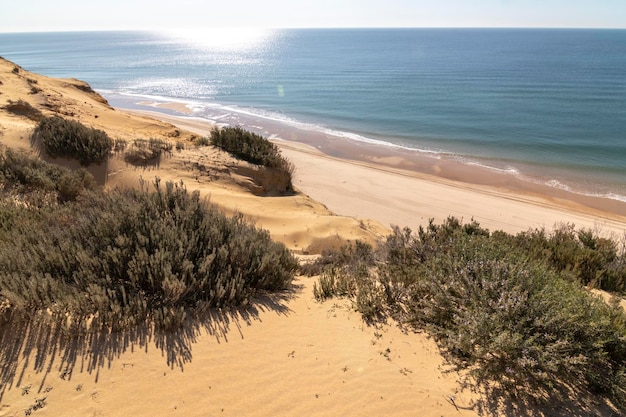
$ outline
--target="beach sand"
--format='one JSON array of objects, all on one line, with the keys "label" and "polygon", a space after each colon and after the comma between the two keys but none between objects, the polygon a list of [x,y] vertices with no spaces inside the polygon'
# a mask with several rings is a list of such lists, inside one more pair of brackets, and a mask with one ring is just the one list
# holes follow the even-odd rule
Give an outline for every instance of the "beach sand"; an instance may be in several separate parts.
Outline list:
[{"label": "beach sand", "polygon": [[[526,182],[509,175],[495,173],[485,168],[468,166],[456,162],[437,159],[345,140],[338,144],[330,144],[326,137],[317,137],[318,148],[311,145],[314,141],[312,134],[299,143],[280,138],[273,139],[284,155],[297,166],[294,183],[299,190],[328,207],[335,214],[362,219],[373,219],[387,227],[395,226],[416,228],[427,224],[432,217],[438,224],[450,215],[469,222],[472,218],[488,229],[516,233],[533,228],[545,228],[549,231],[559,224],[573,224],[578,228],[589,228],[603,235],[621,239],[626,232],[626,204],[619,201],[579,195],[550,187]],[[181,113],[180,117],[148,111],[133,111],[137,114],[149,115],[202,135],[207,135],[213,126],[207,121],[186,117]]]},{"label": "beach sand", "polygon": [[[155,334],[149,328],[114,334],[96,334],[86,339],[66,340],[52,328],[3,328],[0,340],[0,416],[22,416],[29,410],[37,416],[76,415],[109,416],[295,416],[477,416],[480,395],[461,390],[458,373],[449,372],[434,342],[424,335],[402,331],[394,322],[369,327],[344,299],[317,303],[312,294],[313,278],[298,277],[290,291],[257,299],[251,308],[212,312],[175,333]],[[389,232],[390,225],[415,227],[453,215],[468,220],[473,217],[486,227],[514,232],[566,221],[621,236],[626,228],[626,219],[621,209],[605,210],[562,198],[498,184],[472,184],[407,168],[407,158],[378,154],[352,159],[338,158],[339,151],[324,153],[307,143],[276,140],[285,155],[296,165],[295,185],[300,192],[293,196],[271,197],[260,196],[257,170],[210,147],[193,147],[194,136],[205,135],[211,127],[207,122],[155,113],[126,112],[111,107],[79,81],[54,79],[27,72],[0,58],[0,106],[22,98],[48,115],[60,114],[104,130],[115,139],[159,138],[181,144],[180,149],[146,165],[136,166],[125,162],[122,154],[115,154],[107,164],[89,169],[106,188],[138,186],[142,180],[180,180],[229,213],[240,212],[298,254],[312,254],[357,239],[373,243]],[[36,152],[29,139],[35,123],[0,108],[0,145]],[[46,158],[52,162],[75,166],[75,162]],[[32,95],[33,85],[42,90]]]}]

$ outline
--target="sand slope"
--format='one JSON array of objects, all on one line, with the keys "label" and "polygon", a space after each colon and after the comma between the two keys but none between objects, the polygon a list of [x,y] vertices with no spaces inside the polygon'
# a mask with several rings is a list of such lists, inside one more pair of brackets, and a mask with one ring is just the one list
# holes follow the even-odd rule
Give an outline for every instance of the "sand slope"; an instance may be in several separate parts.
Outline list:
[{"label": "sand slope", "polygon": [[[470,404],[471,396],[459,393],[455,374],[442,374],[443,362],[434,343],[421,335],[405,335],[395,326],[367,327],[345,301],[314,302],[311,291],[311,278],[298,280],[290,293],[265,299],[248,311],[216,313],[207,321],[194,323],[181,332],[161,339],[152,335],[143,340],[141,336],[130,334],[119,336],[126,344],[118,343],[119,352],[111,353],[111,347],[100,341],[89,345],[90,349],[65,362],[61,360],[63,349],[42,359],[40,372],[33,371],[34,354],[28,358],[18,355],[14,378],[8,381],[8,389],[0,394],[0,416],[20,415],[35,403],[35,399],[45,397],[46,406],[35,413],[39,416],[58,415],[235,416],[406,416],[477,415],[470,410],[456,409],[450,398],[461,408]],[[31,386],[29,394],[23,394],[23,387]],[[102,363],[90,368],[93,361]]]}]

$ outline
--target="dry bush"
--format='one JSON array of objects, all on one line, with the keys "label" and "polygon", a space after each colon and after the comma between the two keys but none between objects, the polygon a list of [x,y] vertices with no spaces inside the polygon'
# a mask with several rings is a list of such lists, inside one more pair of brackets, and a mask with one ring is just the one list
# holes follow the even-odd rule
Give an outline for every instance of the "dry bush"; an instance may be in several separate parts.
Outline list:
[{"label": "dry bush", "polygon": [[130,146],[125,148],[124,159],[128,162],[134,164],[145,164],[159,160],[163,153],[171,153],[173,147],[171,143],[160,139],[151,138],[147,140],[143,139],[135,139]]},{"label": "dry bush", "polygon": [[31,120],[38,122],[43,118],[42,112],[38,109],[34,107],[29,103],[21,99],[17,101],[10,101],[4,108],[11,113],[17,115],[26,117]]}]

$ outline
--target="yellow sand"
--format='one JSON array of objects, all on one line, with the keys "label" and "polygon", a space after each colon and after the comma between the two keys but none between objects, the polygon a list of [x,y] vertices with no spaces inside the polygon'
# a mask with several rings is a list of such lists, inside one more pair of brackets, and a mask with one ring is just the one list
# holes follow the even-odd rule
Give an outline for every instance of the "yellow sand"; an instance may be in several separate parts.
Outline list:
[{"label": "yellow sand", "polygon": [[[1,344],[0,416],[21,416],[42,397],[46,406],[32,412],[37,416],[368,416],[436,416],[479,415],[470,406],[480,397],[460,390],[457,373],[445,373],[444,362],[433,341],[420,334],[404,333],[393,323],[376,328],[366,326],[346,301],[316,302],[312,295],[312,278],[299,277],[290,292],[259,299],[252,309],[211,313],[206,319],[190,323],[179,333],[159,336],[146,329],[115,335],[101,335],[84,344],[66,343],[44,331],[27,335],[34,345],[15,345],[25,338],[20,329],[5,334]],[[117,154],[105,165],[89,169],[106,188],[137,186],[141,179],[183,180],[189,189],[195,189],[228,212],[240,212],[297,253],[312,253],[356,239],[372,242],[388,233],[390,224],[414,227],[432,217],[439,221],[450,215],[477,219],[485,226],[514,232],[537,226],[551,227],[555,222],[574,222],[577,226],[598,227],[607,232],[623,234],[626,227],[625,213],[603,212],[544,196],[505,193],[502,189],[473,186],[394,168],[335,159],[299,143],[277,141],[283,152],[297,167],[295,184],[301,192],[289,197],[263,197],[254,194],[257,174],[252,167],[210,147],[197,148],[190,144],[194,135],[207,134],[210,124],[158,114],[158,119],[110,108],[98,95],[82,91],[86,85],[80,81],[53,79],[19,70],[15,75],[12,63],[0,59],[0,107],[10,100],[24,99],[48,114],[60,114],[107,131],[114,139],[161,138],[185,146],[155,163],[140,167],[128,164]],[[29,138],[35,123],[0,109],[0,143],[11,148],[31,149]],[[30,94],[33,83],[33,79],[42,92]],[[51,161],[76,166],[75,162],[58,160]]]}]

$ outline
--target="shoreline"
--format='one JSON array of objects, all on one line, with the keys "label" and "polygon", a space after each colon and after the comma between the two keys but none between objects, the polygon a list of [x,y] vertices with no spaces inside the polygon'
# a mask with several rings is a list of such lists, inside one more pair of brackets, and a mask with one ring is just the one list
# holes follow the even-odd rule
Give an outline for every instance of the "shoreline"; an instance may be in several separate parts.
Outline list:
[{"label": "shoreline", "polygon": [[[438,223],[451,215],[467,221],[475,219],[485,228],[515,233],[541,227],[551,230],[556,224],[571,223],[578,228],[589,228],[621,238],[626,235],[626,203],[606,198],[581,195],[545,185],[531,183],[511,175],[495,172],[485,167],[468,165],[450,159],[429,157],[414,152],[355,141],[303,129],[275,126],[265,121],[265,130],[278,133],[267,134],[296,166],[295,185],[299,190],[325,205],[336,214],[377,220],[387,227],[394,225],[413,228],[426,224],[431,217]],[[193,116],[193,112],[180,103],[142,103],[135,104],[148,110],[121,108],[120,110],[148,115],[198,134],[206,135],[215,124],[210,120]]]},{"label": "shoreline", "polygon": [[[591,208],[626,216],[626,185],[616,179],[605,178],[557,166],[536,165],[529,161],[512,161],[513,166],[504,160],[446,152],[430,151],[397,144],[391,140],[367,138],[357,134],[324,128],[320,125],[280,119],[260,113],[254,113],[232,107],[217,105],[216,109],[210,110],[202,104],[182,101],[169,101],[163,97],[126,96],[113,106],[131,110],[152,109],[158,114],[164,113],[173,116],[197,118],[219,126],[240,125],[251,131],[272,139],[278,139],[304,143],[320,150],[324,153],[338,158],[371,163],[465,183],[506,188],[510,191],[553,196],[557,198],[578,203]],[[122,96],[114,92],[112,100],[118,101]]]}]

